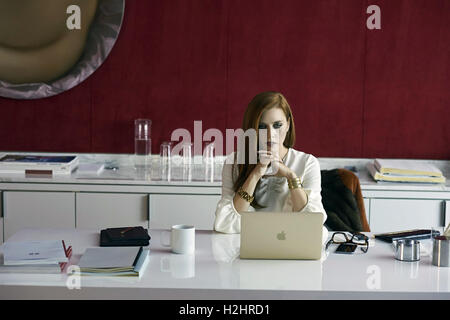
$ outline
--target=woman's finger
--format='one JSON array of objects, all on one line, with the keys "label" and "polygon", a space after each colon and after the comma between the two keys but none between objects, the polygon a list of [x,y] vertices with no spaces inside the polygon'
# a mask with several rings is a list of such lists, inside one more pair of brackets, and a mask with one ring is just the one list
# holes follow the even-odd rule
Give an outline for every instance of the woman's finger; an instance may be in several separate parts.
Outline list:
[{"label": "woman's finger", "polygon": [[271,151],[263,150],[259,150],[258,153],[260,156],[263,155],[272,155],[272,152]]},{"label": "woman's finger", "polygon": [[264,166],[268,166],[271,162],[272,160],[270,156],[261,156],[260,159],[260,163],[264,165]]}]

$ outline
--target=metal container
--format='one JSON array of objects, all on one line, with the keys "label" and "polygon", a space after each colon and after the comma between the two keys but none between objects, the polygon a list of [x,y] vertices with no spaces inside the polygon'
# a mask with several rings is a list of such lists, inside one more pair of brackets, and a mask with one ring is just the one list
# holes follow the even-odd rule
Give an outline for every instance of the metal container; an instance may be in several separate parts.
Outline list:
[{"label": "metal container", "polygon": [[394,240],[392,242],[395,258],[400,261],[412,262],[420,260],[420,243],[418,240],[404,239]]},{"label": "metal container", "polygon": [[438,237],[433,237],[433,251],[432,264],[439,267],[449,267],[450,265],[450,238],[445,236],[436,236]]}]

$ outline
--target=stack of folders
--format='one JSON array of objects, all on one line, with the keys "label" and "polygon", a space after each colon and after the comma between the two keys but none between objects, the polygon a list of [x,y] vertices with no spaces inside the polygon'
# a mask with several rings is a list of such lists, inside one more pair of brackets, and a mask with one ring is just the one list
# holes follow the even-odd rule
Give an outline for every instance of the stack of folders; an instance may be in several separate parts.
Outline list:
[{"label": "stack of folders", "polygon": [[149,260],[149,249],[141,247],[98,247],[94,248],[88,248],[79,261],[80,273],[81,275],[94,276],[133,276],[140,277],[144,272]]},{"label": "stack of folders", "polygon": [[441,170],[438,169],[435,165],[414,160],[392,159],[375,159],[373,163],[368,163],[367,168],[373,178],[377,181],[424,183],[445,183],[446,179],[443,175]]},{"label": "stack of folders", "polygon": [[44,241],[6,242],[3,247],[3,261],[0,261],[0,273],[61,273],[65,268],[72,254],[72,248],[70,245],[67,249],[64,241],[58,241],[48,240]]}]

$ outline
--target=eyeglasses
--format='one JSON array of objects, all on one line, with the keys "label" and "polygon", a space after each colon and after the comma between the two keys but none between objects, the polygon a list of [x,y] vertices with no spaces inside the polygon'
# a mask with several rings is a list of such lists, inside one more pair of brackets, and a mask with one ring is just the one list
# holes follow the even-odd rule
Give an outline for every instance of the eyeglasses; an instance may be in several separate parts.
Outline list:
[{"label": "eyeglasses", "polygon": [[369,238],[365,235],[361,233],[351,233],[351,238],[347,233],[343,232],[335,232],[327,243],[326,246],[326,250],[332,244],[343,244],[347,243],[354,244],[361,246],[362,246],[361,249],[365,254],[368,250],[369,246]]}]

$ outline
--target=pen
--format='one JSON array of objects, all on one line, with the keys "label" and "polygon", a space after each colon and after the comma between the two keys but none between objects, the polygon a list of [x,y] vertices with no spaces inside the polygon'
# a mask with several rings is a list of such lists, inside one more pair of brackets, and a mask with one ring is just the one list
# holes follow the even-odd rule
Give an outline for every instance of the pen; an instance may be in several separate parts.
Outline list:
[{"label": "pen", "polygon": [[133,227],[129,227],[127,228],[124,230],[123,230],[120,232],[121,234],[122,235],[127,232],[135,228]]}]

